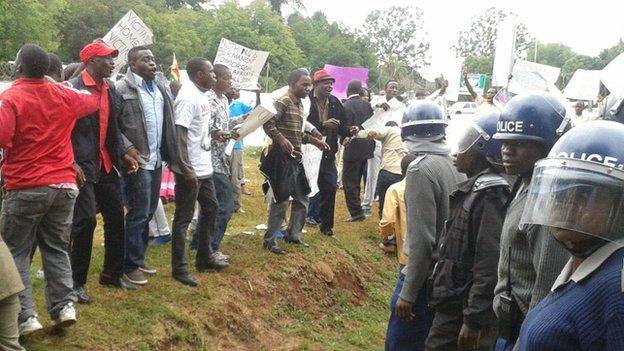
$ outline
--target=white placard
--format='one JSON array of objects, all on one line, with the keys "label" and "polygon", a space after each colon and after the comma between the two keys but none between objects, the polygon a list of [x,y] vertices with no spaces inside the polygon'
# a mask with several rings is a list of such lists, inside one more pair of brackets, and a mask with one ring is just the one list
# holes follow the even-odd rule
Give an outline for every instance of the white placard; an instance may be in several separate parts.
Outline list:
[{"label": "white placard", "polygon": [[519,94],[535,91],[547,91],[549,84],[555,84],[560,74],[560,68],[517,59],[513,69],[512,78],[507,89],[512,93]]},{"label": "white placard", "polygon": [[226,66],[230,69],[234,86],[240,89],[245,89],[252,90],[258,88],[258,79],[264,66],[268,57],[269,53],[264,51],[253,50],[224,38],[222,38],[214,61],[215,64],[222,64]]},{"label": "white placard", "polygon": [[239,135],[239,140],[249,135],[268,121],[275,116],[276,112],[270,109],[269,105],[264,106],[258,105],[251,111],[240,127],[237,132]]},{"label": "white placard", "polygon": [[137,46],[153,44],[153,33],[141,19],[137,15],[133,10],[129,10],[104,37],[102,41],[115,48],[119,51],[119,55],[115,60],[115,69],[111,77],[115,77],[118,72],[127,61],[127,54],[130,49]]},{"label": "white placard", "polygon": [[614,96],[618,99],[624,98],[624,53],[621,53],[606,66],[601,72],[600,78],[603,83],[609,90],[612,96]]},{"label": "white placard", "polygon": [[498,25],[497,32],[496,45],[492,76],[492,86],[503,86],[507,85],[509,76],[513,64],[515,47],[516,29],[516,20],[514,16],[508,16]]},{"label": "white placard", "polygon": [[386,102],[391,107],[386,111],[381,108],[376,108],[372,117],[361,124],[364,129],[376,129],[385,126],[386,122],[392,121],[396,122],[400,127],[402,123],[402,119],[406,106],[395,98],[392,99]]},{"label": "white placard", "polygon": [[320,165],[322,157],[322,151],[315,146],[311,144],[302,144],[301,148],[302,154],[302,160],[305,172],[311,191],[308,196],[312,197],[319,192],[318,183],[318,177],[320,169]]},{"label": "white placard", "polygon": [[597,70],[589,70],[577,69],[565,88],[563,93],[566,98],[579,100],[596,101],[599,92],[600,82],[600,75],[601,71]]}]

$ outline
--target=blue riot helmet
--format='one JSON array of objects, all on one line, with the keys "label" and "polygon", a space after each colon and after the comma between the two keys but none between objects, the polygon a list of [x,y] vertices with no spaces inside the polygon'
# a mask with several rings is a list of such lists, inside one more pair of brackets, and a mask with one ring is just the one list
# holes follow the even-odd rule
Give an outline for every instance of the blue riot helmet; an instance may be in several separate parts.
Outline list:
[{"label": "blue riot helmet", "polygon": [[402,123],[402,128],[401,135],[404,140],[407,138],[412,136],[418,138],[433,138],[445,136],[445,130],[447,123],[446,116],[440,106],[431,101],[421,100],[413,103],[408,106],[403,116]]},{"label": "blue riot helmet", "polygon": [[474,149],[485,157],[491,164],[498,165],[502,164],[501,153],[501,149],[502,141],[491,138],[496,132],[497,124],[501,113],[496,109],[489,109],[478,114],[476,119],[466,130],[463,136],[459,141],[458,148],[458,153],[464,153],[470,149]]},{"label": "blue riot helmet", "polygon": [[570,122],[566,117],[566,112],[565,108],[552,94],[544,92],[538,92],[518,95],[512,98],[507,104],[502,112],[499,120],[497,124],[497,130],[493,138],[501,141],[510,140],[530,140],[540,142],[544,147],[546,155],[558,138],[570,128]]},{"label": "blue riot helmet", "polygon": [[547,158],[537,161],[523,215],[520,224],[532,224],[548,226],[559,241],[563,243],[570,252],[578,257],[586,257],[606,243],[624,238],[624,149],[617,141],[624,140],[624,125],[610,121],[592,121],[570,130],[553,146]]}]

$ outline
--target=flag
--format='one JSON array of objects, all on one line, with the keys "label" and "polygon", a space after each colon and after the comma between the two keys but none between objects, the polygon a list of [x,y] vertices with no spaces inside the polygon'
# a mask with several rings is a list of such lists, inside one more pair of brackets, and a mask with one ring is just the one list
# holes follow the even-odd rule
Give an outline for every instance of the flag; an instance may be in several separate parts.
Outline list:
[{"label": "flag", "polygon": [[175,53],[173,53],[173,59],[171,67],[171,76],[173,81],[179,81],[180,79],[179,65],[178,64]]}]

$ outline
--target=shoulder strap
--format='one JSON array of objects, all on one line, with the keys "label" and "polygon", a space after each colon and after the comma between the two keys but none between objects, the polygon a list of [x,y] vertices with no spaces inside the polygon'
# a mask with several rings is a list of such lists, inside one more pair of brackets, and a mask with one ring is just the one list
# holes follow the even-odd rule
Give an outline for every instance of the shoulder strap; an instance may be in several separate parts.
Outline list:
[{"label": "shoulder strap", "polygon": [[501,175],[493,173],[487,173],[478,177],[475,182],[473,186],[473,191],[477,192],[496,187],[505,187],[508,191],[510,187],[509,184]]}]

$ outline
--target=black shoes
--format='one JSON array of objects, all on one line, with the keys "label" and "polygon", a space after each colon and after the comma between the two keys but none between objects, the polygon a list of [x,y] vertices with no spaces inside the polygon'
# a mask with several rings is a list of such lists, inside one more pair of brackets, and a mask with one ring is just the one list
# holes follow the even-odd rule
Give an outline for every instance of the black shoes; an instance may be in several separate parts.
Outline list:
[{"label": "black shoes", "polygon": [[308,244],[304,242],[299,239],[290,239],[286,238],[285,241],[287,243],[296,245],[300,245],[305,247],[309,247],[309,245]]},{"label": "black shoes", "polygon": [[173,274],[173,278],[183,284],[189,286],[194,287],[198,285],[198,283],[194,277],[187,273],[183,274]]},{"label": "black shoes", "polygon": [[90,304],[92,301],[90,297],[86,292],[84,286],[80,286],[74,290],[75,294],[77,298],[77,302],[81,304]]},{"label": "black shoes", "polygon": [[330,237],[334,235],[333,229],[329,228],[331,229],[327,229],[321,230],[321,232],[322,234]]},{"label": "black shoes", "polygon": [[362,212],[362,214],[346,219],[346,222],[358,222],[363,221],[367,218],[366,217]]},{"label": "black shoes", "polygon": [[283,255],[287,253],[277,245],[270,245],[269,243],[265,242],[263,244],[263,248],[271,252],[272,253],[279,255]]},{"label": "black shoes", "polygon": [[120,278],[113,278],[103,275],[101,275],[99,281],[100,285],[104,286],[108,286],[118,288],[125,290],[138,290],[137,286]]},{"label": "black shoes", "polygon": [[212,258],[205,264],[197,264],[195,269],[199,272],[203,272],[211,270],[221,270],[226,268],[229,267],[229,263],[225,261],[214,259],[216,258]]}]

